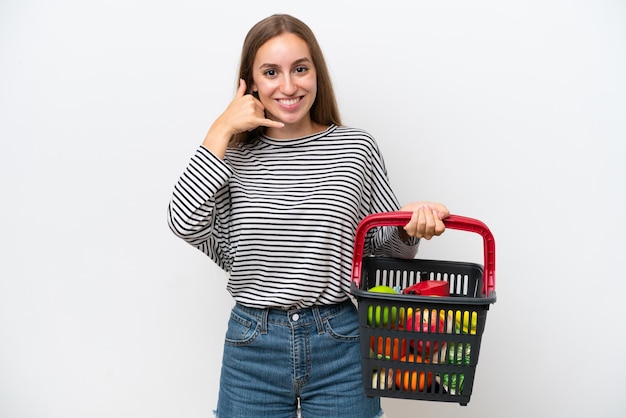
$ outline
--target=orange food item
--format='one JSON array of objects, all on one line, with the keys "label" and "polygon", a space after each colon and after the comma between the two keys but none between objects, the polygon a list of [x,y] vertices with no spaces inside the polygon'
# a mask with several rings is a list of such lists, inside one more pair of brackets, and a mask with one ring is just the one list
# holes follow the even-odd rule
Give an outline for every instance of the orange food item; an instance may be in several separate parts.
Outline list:
[{"label": "orange food item", "polygon": [[[405,371],[398,370],[396,373],[396,384],[398,388],[402,388],[406,391],[417,391],[415,390],[423,391],[431,386],[433,377],[431,372],[419,372],[419,379],[418,376],[418,371],[413,371],[411,372],[407,370]],[[400,361],[404,361],[421,363],[424,361],[420,355],[409,354],[408,358],[403,356]]]},{"label": "orange food item", "polygon": [[390,337],[384,338],[380,336],[376,339],[373,335],[370,339],[370,348],[381,358],[391,359],[395,361],[406,356],[406,339],[401,342],[399,338],[394,338],[392,344],[392,340]]}]

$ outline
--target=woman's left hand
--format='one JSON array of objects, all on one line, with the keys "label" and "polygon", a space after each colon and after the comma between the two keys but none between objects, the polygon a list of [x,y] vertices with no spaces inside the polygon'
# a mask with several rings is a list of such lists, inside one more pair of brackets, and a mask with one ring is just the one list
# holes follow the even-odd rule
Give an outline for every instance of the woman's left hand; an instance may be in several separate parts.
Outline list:
[{"label": "woman's left hand", "polygon": [[409,222],[403,228],[407,235],[411,237],[424,238],[428,240],[435,236],[441,235],[445,231],[445,227],[443,220],[450,215],[448,208],[444,205],[440,203],[426,202],[414,202],[404,206],[399,210],[412,212],[412,216]]}]

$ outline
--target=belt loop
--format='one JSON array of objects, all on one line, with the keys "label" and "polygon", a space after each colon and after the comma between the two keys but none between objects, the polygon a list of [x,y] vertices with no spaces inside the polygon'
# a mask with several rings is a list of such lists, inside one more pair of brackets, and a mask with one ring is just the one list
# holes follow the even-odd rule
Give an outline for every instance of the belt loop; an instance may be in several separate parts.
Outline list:
[{"label": "belt loop", "polygon": [[269,309],[267,308],[263,308],[265,309],[261,309],[261,334],[267,334],[267,328]]},{"label": "belt loop", "polygon": [[316,323],[318,334],[324,334],[324,329],[321,316],[318,305],[314,305],[311,309]]}]

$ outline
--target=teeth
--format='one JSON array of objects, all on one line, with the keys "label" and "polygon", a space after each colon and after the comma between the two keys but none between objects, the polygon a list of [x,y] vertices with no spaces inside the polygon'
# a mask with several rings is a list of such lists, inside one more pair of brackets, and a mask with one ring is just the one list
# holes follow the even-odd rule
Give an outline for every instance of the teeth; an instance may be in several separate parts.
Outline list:
[{"label": "teeth", "polygon": [[279,102],[284,105],[289,106],[296,104],[299,100],[299,98],[296,98],[292,99],[280,99]]}]

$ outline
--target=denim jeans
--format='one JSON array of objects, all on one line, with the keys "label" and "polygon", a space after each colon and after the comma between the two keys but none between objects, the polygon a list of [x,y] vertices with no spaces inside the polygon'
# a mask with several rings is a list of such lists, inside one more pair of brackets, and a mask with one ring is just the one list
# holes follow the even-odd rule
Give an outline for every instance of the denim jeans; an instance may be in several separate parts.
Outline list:
[{"label": "denim jeans", "polygon": [[374,418],[383,416],[379,398],[369,398],[365,395],[362,384],[357,310],[349,300],[341,304],[289,310],[251,308],[236,304],[231,313],[225,339],[219,396],[216,416],[222,418],[295,418],[300,407],[301,418]]}]

